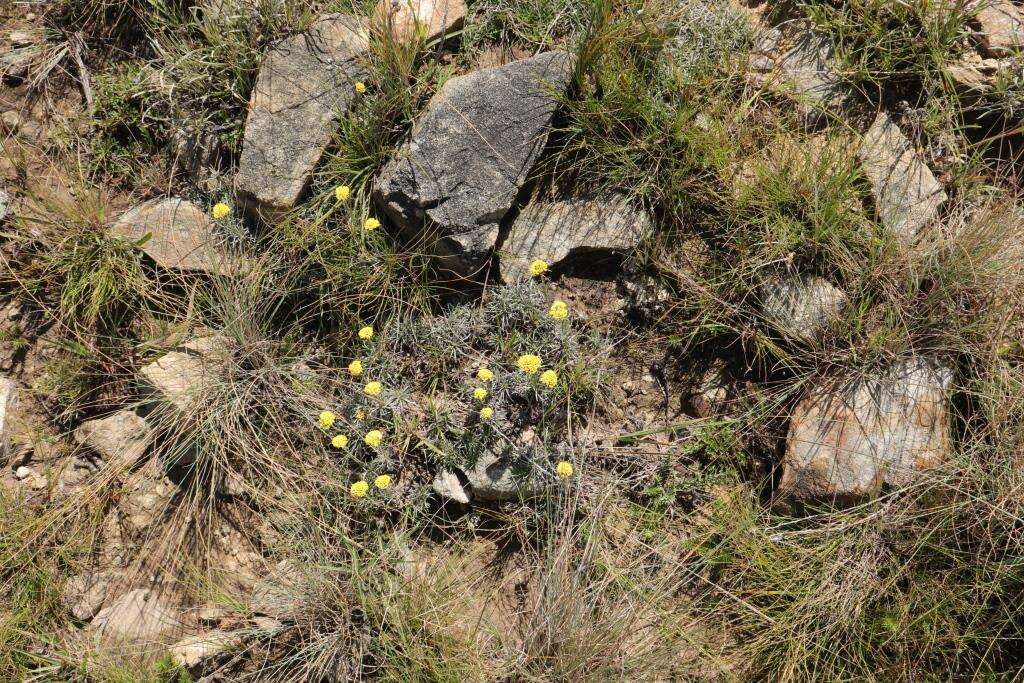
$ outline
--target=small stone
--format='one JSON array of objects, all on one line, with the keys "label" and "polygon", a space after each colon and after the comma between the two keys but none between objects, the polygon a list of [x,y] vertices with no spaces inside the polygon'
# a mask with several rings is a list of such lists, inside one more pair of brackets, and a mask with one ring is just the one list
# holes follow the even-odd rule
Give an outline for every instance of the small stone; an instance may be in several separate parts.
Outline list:
[{"label": "small stone", "polygon": [[180,615],[162,600],[157,593],[149,589],[140,588],[128,592],[118,597],[96,615],[91,625],[98,641],[138,645],[151,645],[168,635],[180,631],[183,626]]},{"label": "small stone", "polygon": [[109,575],[101,573],[85,573],[74,576],[67,581],[62,592],[62,601],[73,617],[81,621],[87,621],[93,618],[100,610],[109,592],[111,581]]},{"label": "small stone", "polygon": [[33,474],[33,470],[29,467],[24,465],[19,467],[15,470],[15,477],[20,480],[24,480]]},{"label": "small stone", "polygon": [[151,200],[125,213],[111,228],[111,234],[140,245],[141,249],[160,266],[168,269],[224,275],[237,273],[244,269],[244,261],[227,252],[224,238],[215,231],[213,221],[206,212],[190,202],[179,198]]},{"label": "small stone", "polygon": [[818,341],[829,325],[836,320],[848,302],[846,294],[823,278],[815,276],[791,276],[772,280],[762,287],[762,313],[767,321],[788,336],[807,341]]},{"label": "small stone", "polygon": [[23,123],[23,118],[19,112],[14,110],[8,110],[3,113],[0,118],[4,131],[11,134],[17,134]]},{"label": "small stone", "polygon": [[644,210],[636,208],[623,194],[603,197],[585,197],[545,202],[535,202],[526,207],[515,220],[499,252],[503,280],[510,281],[529,278],[529,265],[535,258],[547,262],[552,270],[603,276],[618,270],[626,253],[651,231],[651,220]]},{"label": "small stone", "polygon": [[206,633],[190,636],[171,646],[168,650],[174,663],[191,671],[200,669],[214,658],[238,646],[242,643],[241,635],[219,630]]},{"label": "small stone", "polygon": [[12,47],[16,49],[30,46],[37,40],[33,33],[27,31],[15,30],[10,33],[9,38]]},{"label": "small stone", "polygon": [[459,275],[474,275],[487,265],[499,235],[499,223],[512,206],[533,165],[547,141],[548,128],[558,106],[559,96],[568,86],[574,71],[574,58],[567,53],[555,51],[449,79],[437,93],[413,127],[410,140],[382,170],[373,193],[375,202],[411,242],[437,256],[442,267]]},{"label": "small stone", "polygon": [[855,503],[877,496],[883,485],[902,486],[912,481],[917,474],[947,460],[952,450],[949,406],[952,371],[941,363],[921,357],[900,363],[884,372],[816,383],[797,405],[791,418],[779,489],[783,497],[806,501],[823,501],[841,504]]},{"label": "small stone", "polygon": [[338,121],[356,98],[354,85],[364,77],[357,58],[368,50],[367,30],[362,21],[350,15],[331,14],[315,22],[308,31],[282,40],[268,52],[261,65],[251,97],[235,184],[239,200],[249,212],[266,221],[276,221],[295,206],[307,188],[314,170],[332,138]]},{"label": "small stone", "polygon": [[460,28],[466,16],[467,10],[464,0],[379,0],[374,11],[374,27],[382,32],[390,31],[392,39],[400,42],[409,43],[421,38],[429,43]]},{"label": "small stone", "polygon": [[8,378],[0,378],[0,456],[5,463],[10,459],[10,440],[13,420],[17,404],[18,391],[16,382]]},{"label": "small stone", "polygon": [[1008,0],[973,0],[972,4],[976,10],[975,19],[978,29],[976,35],[980,49],[987,57],[1008,57],[1019,51],[1024,44],[1024,16],[1018,7]]},{"label": "small stone", "polygon": [[123,410],[103,418],[86,421],[75,430],[74,437],[77,442],[87,446],[99,454],[109,463],[121,463],[128,465],[138,462],[147,452],[152,440],[152,427],[132,410]]},{"label": "small stone", "polygon": [[889,230],[904,243],[912,243],[926,226],[934,221],[947,197],[943,188],[912,144],[886,112],[881,112],[864,136],[858,151],[864,172],[872,187],[878,215]]},{"label": "small stone", "polygon": [[432,482],[432,490],[443,499],[452,500],[461,504],[468,504],[470,501],[458,477],[453,473],[447,470],[441,470],[435,476]]},{"label": "small stone", "polygon": [[12,209],[12,199],[9,193],[5,190],[0,189],[0,222],[4,221],[11,215]]}]

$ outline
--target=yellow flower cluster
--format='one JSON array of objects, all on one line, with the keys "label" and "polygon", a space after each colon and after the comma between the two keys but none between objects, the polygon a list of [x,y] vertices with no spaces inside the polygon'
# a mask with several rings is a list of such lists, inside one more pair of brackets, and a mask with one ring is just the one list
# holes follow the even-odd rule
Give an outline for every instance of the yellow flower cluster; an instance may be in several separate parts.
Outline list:
[{"label": "yellow flower cluster", "polygon": [[361,361],[357,359],[358,360],[354,360],[349,364],[348,369],[349,374],[353,377],[358,377],[362,375],[364,371],[363,365]]},{"label": "yellow flower cluster", "polygon": [[333,425],[335,423],[336,417],[334,413],[328,410],[325,410],[320,413],[318,421],[321,429],[326,430],[330,429]]},{"label": "yellow flower cluster", "polygon": [[381,225],[380,221],[375,218],[371,217],[366,219],[364,223],[364,229],[369,232],[371,232],[379,228]]},{"label": "yellow flower cluster", "polygon": [[351,188],[346,185],[340,185],[335,188],[334,193],[335,197],[337,201],[342,202],[346,201],[349,197],[351,193]]},{"label": "yellow flower cluster", "polygon": [[227,204],[223,203],[218,203],[214,205],[212,211],[212,215],[215,220],[222,220],[227,217],[230,213],[230,208]]},{"label": "yellow flower cluster", "polygon": [[549,310],[549,316],[556,320],[565,320],[568,316],[568,308],[566,303],[560,300],[556,300],[552,304]]},{"label": "yellow flower cluster", "polygon": [[347,436],[343,434],[339,434],[334,436],[331,442],[332,446],[336,449],[340,450],[346,448],[349,440]]},{"label": "yellow flower cluster", "polygon": [[354,84],[354,88],[357,94],[362,94],[366,92],[367,86],[361,81],[359,81]]},{"label": "yellow flower cluster", "polygon": [[486,399],[488,395],[488,391],[482,387],[478,387],[474,389],[473,394],[474,398],[479,401],[482,401]]},{"label": "yellow flower cluster", "polygon": [[541,383],[549,388],[554,388],[557,384],[558,380],[558,376],[556,372],[550,369],[543,372],[540,376],[539,380]]},{"label": "yellow flower cluster", "polygon": [[382,386],[381,382],[377,381],[371,381],[366,384],[364,388],[364,393],[369,396],[374,397],[378,396],[382,391]]},{"label": "yellow flower cluster", "polygon": [[526,354],[520,356],[517,360],[517,365],[521,371],[530,375],[534,374],[540,369],[542,362],[540,357],[532,354]]},{"label": "yellow flower cluster", "polygon": [[[356,498],[362,498],[366,496],[369,491],[370,485],[366,480],[360,480],[353,483],[350,487],[350,494]],[[373,484],[377,489],[384,490],[390,487],[392,480],[392,476],[385,474],[377,476],[373,481]]]},{"label": "yellow flower cluster", "polygon": [[549,267],[547,263],[540,259],[535,259],[530,263],[529,271],[532,277],[537,277],[547,272]]},{"label": "yellow flower cluster", "polygon": [[372,326],[363,326],[358,332],[358,337],[363,340],[367,341],[372,339],[374,335],[374,330]]},{"label": "yellow flower cluster", "polygon": [[476,375],[479,380],[484,381],[489,381],[494,378],[493,372],[489,369],[485,367],[481,367],[478,371]]},{"label": "yellow flower cluster", "polygon": [[370,430],[364,437],[364,443],[373,448],[379,448],[383,439],[383,433],[379,430]]},{"label": "yellow flower cluster", "polygon": [[572,464],[566,461],[561,461],[557,463],[556,470],[557,475],[563,479],[567,479],[573,475],[574,471]]},{"label": "yellow flower cluster", "polygon": [[487,421],[491,420],[493,418],[494,412],[493,408],[489,406],[485,406],[479,410],[479,416],[482,420]]}]

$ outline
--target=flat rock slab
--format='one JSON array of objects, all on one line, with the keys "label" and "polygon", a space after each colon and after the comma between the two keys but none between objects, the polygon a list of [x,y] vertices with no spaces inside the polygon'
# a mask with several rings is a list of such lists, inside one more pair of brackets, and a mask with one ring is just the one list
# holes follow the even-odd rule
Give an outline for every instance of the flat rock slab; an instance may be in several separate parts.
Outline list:
[{"label": "flat rock slab", "polygon": [[181,350],[170,352],[139,369],[139,382],[142,393],[177,410],[183,415],[193,414],[197,409],[205,391],[220,378],[219,368],[222,364],[219,354],[228,353],[229,341],[222,336],[213,335],[195,339],[183,345]]},{"label": "flat rock slab", "polygon": [[884,484],[899,486],[909,483],[917,473],[939,465],[950,457],[951,420],[949,407],[952,371],[941,363],[924,359],[914,359],[900,363],[884,373],[817,384],[797,405],[791,419],[779,490],[786,497],[801,500],[830,501],[845,505],[877,496]]},{"label": "flat rock slab", "polygon": [[550,202],[535,202],[526,207],[514,221],[500,251],[501,273],[506,282],[529,277],[529,264],[535,259],[541,259],[557,270],[571,267],[582,271],[598,270],[623,256],[651,231],[652,223],[645,211],[632,205],[624,195],[566,199]]},{"label": "flat rock slab", "polygon": [[148,201],[126,212],[110,229],[111,234],[139,244],[141,249],[161,267],[174,270],[226,275],[238,273],[245,268],[245,260],[232,254],[227,250],[224,237],[218,234],[211,218],[199,207],[183,199],[172,198]]},{"label": "flat rock slab", "polygon": [[165,603],[156,592],[148,589],[135,589],[124,594],[115,599],[95,616],[92,625],[98,641],[105,642],[117,642],[142,646],[155,644],[169,635],[180,632],[183,626],[180,614]]},{"label": "flat rock slab", "polygon": [[822,277],[805,275],[780,278],[768,282],[762,288],[762,313],[767,321],[790,337],[811,341],[818,340],[831,322],[837,319],[848,302],[848,298],[844,292]]},{"label": "flat rock slab", "polygon": [[1008,0],[977,0],[973,3],[975,11],[975,19],[978,29],[976,34],[979,48],[986,57],[1003,57],[1010,56],[1024,47],[1024,13],[1014,4]]},{"label": "flat rock slab", "polygon": [[357,58],[368,50],[368,29],[362,21],[350,15],[332,14],[319,19],[307,32],[287,38],[272,48],[263,60],[250,100],[235,186],[239,201],[249,212],[266,221],[275,221],[295,206],[305,191],[315,168],[329,143],[340,118],[356,97],[354,86],[364,75]]},{"label": "flat rock slab", "polygon": [[939,210],[948,197],[945,191],[914,146],[887,113],[881,112],[864,136],[858,150],[863,170],[872,188],[878,214],[885,226],[900,240],[907,243],[913,242],[922,230],[938,216]]},{"label": "flat rock slab", "polygon": [[472,500],[482,502],[500,502],[523,499],[534,496],[541,490],[542,484],[534,473],[525,473],[517,471],[517,459],[513,449],[502,449],[502,452],[488,451],[480,455],[474,466],[463,470],[469,486]]},{"label": "flat rock slab", "polygon": [[814,32],[809,22],[800,20],[773,27],[758,26],[758,36],[751,54],[750,68],[759,82],[776,91],[795,97],[805,116],[838,111],[849,94],[841,79],[831,68],[833,48],[826,38]]},{"label": "flat rock slab", "polygon": [[106,417],[85,421],[74,431],[74,438],[78,443],[87,446],[99,454],[109,463],[135,463],[142,459],[152,442],[152,429],[147,421],[131,410],[122,410]]},{"label": "flat rock slab", "polygon": [[462,27],[467,11],[464,0],[380,0],[375,8],[373,18],[375,27],[384,32],[389,32],[395,41],[407,43],[422,39],[429,43]]},{"label": "flat rock slab", "polygon": [[562,92],[568,87],[574,70],[574,58],[567,53],[556,51],[450,79],[438,92],[413,127],[411,139],[383,169],[374,192],[375,201],[408,239],[440,257],[442,266],[458,274],[473,274],[484,267],[497,241],[500,222],[510,208],[547,140],[548,129]]}]

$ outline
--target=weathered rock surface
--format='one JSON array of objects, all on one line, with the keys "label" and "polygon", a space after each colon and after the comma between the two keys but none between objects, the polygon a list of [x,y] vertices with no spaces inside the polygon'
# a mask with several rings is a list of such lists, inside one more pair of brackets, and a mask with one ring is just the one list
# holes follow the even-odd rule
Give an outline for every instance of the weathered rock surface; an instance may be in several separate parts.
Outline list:
[{"label": "weathered rock surface", "polygon": [[978,28],[976,35],[980,50],[988,57],[1002,57],[1009,56],[1024,46],[1024,14],[1011,0],[976,0],[972,3],[975,10],[975,18]]},{"label": "weathered rock surface", "polygon": [[437,473],[432,481],[432,490],[443,499],[450,500],[463,504],[468,504],[470,501],[458,477],[454,473],[447,470],[442,470]]},{"label": "weathered rock surface", "polygon": [[272,569],[269,575],[257,581],[253,588],[250,601],[250,608],[255,614],[264,615],[283,621],[292,621],[304,605],[304,597],[302,589],[302,575],[290,561],[284,559]]},{"label": "weathered rock surface", "polygon": [[834,501],[844,505],[876,496],[884,484],[899,486],[910,482],[916,474],[940,464],[947,459],[951,451],[949,406],[952,371],[941,363],[924,359],[913,359],[900,363],[884,373],[814,385],[796,407],[791,419],[779,490],[783,496],[800,500]]},{"label": "weathered rock surface", "polygon": [[244,265],[244,261],[226,250],[224,237],[217,234],[211,219],[204,211],[190,202],[176,198],[151,200],[125,213],[111,228],[111,233],[135,243],[140,243],[140,248],[160,266],[169,269],[216,274],[229,274],[238,272]]},{"label": "weathered rock surface", "polygon": [[183,346],[183,350],[170,352],[141,368],[139,378],[141,391],[150,398],[176,409],[186,416],[194,413],[205,389],[219,377],[218,369],[219,361],[217,354],[227,348],[227,340],[217,335],[195,340]]},{"label": "weathered rock surface", "polygon": [[557,107],[559,94],[569,86],[575,60],[567,53],[555,51],[447,80],[415,124],[409,141],[381,172],[374,194],[375,201],[407,237],[441,257],[441,265],[458,274],[471,274],[484,267],[498,238],[500,221],[509,210],[546,141],[549,125]]},{"label": "weathered rock surface", "polygon": [[168,651],[175,664],[191,671],[200,669],[214,658],[240,645],[242,641],[241,636],[235,633],[219,630],[190,636],[171,646]]},{"label": "weathered rock surface", "polygon": [[263,61],[251,96],[235,186],[239,200],[248,211],[271,222],[294,207],[306,189],[313,171],[330,141],[340,116],[347,110],[356,96],[354,85],[364,74],[356,59],[368,50],[368,31],[362,21],[350,15],[332,14],[321,18],[305,33],[286,38],[271,49]]},{"label": "weathered rock surface", "polygon": [[128,592],[118,597],[98,613],[91,624],[98,640],[103,641],[139,645],[152,644],[182,629],[183,625],[180,614],[163,601],[155,591],[140,588]]},{"label": "weathered rock surface", "polygon": [[836,319],[848,302],[848,298],[844,292],[823,278],[805,275],[780,278],[766,283],[762,289],[762,313],[767,321],[789,336],[804,340],[818,340],[830,323]]},{"label": "weathered rock surface", "polygon": [[133,410],[121,410],[106,417],[86,421],[75,430],[74,437],[77,442],[90,448],[100,455],[109,463],[135,463],[145,455],[152,441],[152,427]]},{"label": "weathered rock surface", "polygon": [[12,199],[10,195],[6,190],[0,189],[0,222],[4,221],[12,214]]},{"label": "weathered rock surface", "polygon": [[833,48],[826,38],[813,32],[809,21],[793,21],[779,26],[771,27],[760,26],[755,46],[751,53],[750,67],[759,82],[774,90],[790,95],[795,98],[805,117],[838,111],[848,95],[840,78],[831,68]]},{"label": "weathered rock surface", "polygon": [[473,467],[463,470],[465,475],[474,501],[489,502],[502,502],[535,495],[541,485],[531,474],[517,471],[517,460],[511,448],[502,453],[491,451],[481,454]]},{"label": "weathered rock surface", "polygon": [[912,242],[924,227],[934,220],[947,197],[943,188],[912,144],[886,112],[881,112],[864,136],[858,151],[864,172],[872,187],[877,211],[883,222],[896,237],[905,242]]},{"label": "weathered rock surface", "polygon": [[7,463],[10,456],[10,436],[14,413],[17,403],[17,385],[14,380],[7,378],[0,378],[0,461]]},{"label": "weathered rock surface", "polygon": [[393,39],[399,42],[410,42],[420,39],[430,42],[460,28],[466,16],[467,9],[464,0],[378,0],[373,17],[374,25],[378,30],[390,32]]},{"label": "weathered rock surface", "polygon": [[62,600],[65,606],[76,619],[83,621],[87,621],[93,618],[101,609],[109,594],[114,578],[111,574],[103,572],[89,572],[71,577],[65,584],[62,593]]},{"label": "weathered rock surface", "polygon": [[587,272],[607,270],[619,264],[628,250],[636,246],[640,239],[651,231],[651,220],[645,211],[632,205],[626,196],[617,195],[606,197],[586,197],[534,203],[526,207],[515,220],[500,250],[501,276],[507,281],[529,278],[529,264],[535,259],[541,259],[555,270],[570,268]]}]

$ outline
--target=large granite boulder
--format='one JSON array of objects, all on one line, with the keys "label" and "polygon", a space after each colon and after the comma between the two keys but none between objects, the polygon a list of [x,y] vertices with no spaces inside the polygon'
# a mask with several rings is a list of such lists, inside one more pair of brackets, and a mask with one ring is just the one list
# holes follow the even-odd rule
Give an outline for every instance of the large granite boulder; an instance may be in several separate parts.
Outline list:
[{"label": "large granite boulder", "polygon": [[903,243],[912,243],[923,229],[937,217],[941,206],[948,199],[945,191],[914,146],[887,113],[881,112],[864,136],[858,151],[864,173],[871,185],[878,214],[885,226]]},{"label": "large granite boulder", "polygon": [[188,201],[177,198],[150,200],[126,212],[110,229],[110,234],[134,242],[161,267],[174,270],[215,274],[230,274],[240,272],[245,266],[244,260],[232,254],[226,249],[224,236],[217,233],[212,220],[202,209]]},{"label": "large granite boulder", "polygon": [[332,14],[319,19],[307,32],[286,38],[271,49],[262,63],[250,101],[235,187],[240,202],[251,213],[267,221],[275,221],[295,206],[308,186],[312,173],[329,143],[339,120],[357,95],[354,86],[364,73],[357,59],[368,50],[368,30],[363,22],[350,15]]},{"label": "large granite boulder", "polygon": [[761,313],[769,323],[789,337],[799,340],[817,341],[831,322],[837,319],[848,302],[848,298],[844,292],[823,278],[805,275],[784,277],[771,280],[763,285],[761,293]]},{"label": "large granite boulder", "polygon": [[779,490],[784,497],[804,501],[833,502],[840,504],[856,503],[877,496],[883,485],[902,486],[913,480],[914,476],[947,460],[951,451],[951,418],[949,409],[952,371],[941,363],[922,358],[901,362],[882,373],[815,384],[798,404],[791,418]]},{"label": "large granite boulder", "polygon": [[441,265],[458,274],[471,274],[484,268],[498,239],[500,222],[512,205],[547,139],[548,127],[557,108],[560,94],[568,87],[574,70],[574,58],[567,53],[555,51],[455,78],[445,83],[415,124],[409,141],[383,169],[373,194],[376,202],[407,238],[440,257]]},{"label": "large granite boulder", "polygon": [[529,264],[535,259],[543,260],[556,271],[569,268],[580,269],[588,272],[606,270],[615,265],[651,230],[651,221],[646,211],[633,205],[624,195],[615,195],[604,197],[586,197],[566,199],[549,202],[534,202],[525,208],[514,221],[500,249],[500,262],[502,277],[509,282],[529,276]]}]

